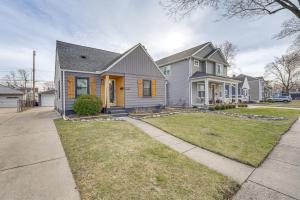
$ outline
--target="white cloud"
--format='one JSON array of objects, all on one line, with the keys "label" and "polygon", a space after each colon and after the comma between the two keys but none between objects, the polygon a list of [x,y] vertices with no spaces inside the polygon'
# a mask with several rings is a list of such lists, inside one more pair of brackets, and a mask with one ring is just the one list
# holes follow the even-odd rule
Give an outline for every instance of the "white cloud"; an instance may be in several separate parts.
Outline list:
[{"label": "white cloud", "polygon": [[274,60],[274,57],[279,56],[285,53],[288,47],[288,45],[282,45],[278,46],[274,46],[263,48],[253,49],[239,53],[236,58],[236,65],[240,73],[248,74],[254,76],[263,76],[264,72],[264,68],[266,65]]},{"label": "white cloud", "polygon": [[0,77],[3,76],[3,72],[21,66],[28,68],[32,66],[32,49],[37,50],[37,78],[41,80],[53,80],[55,45],[55,39],[118,52],[123,52],[134,45],[140,42],[144,44],[151,55],[156,59],[191,47],[207,41],[218,43],[229,39],[241,49],[236,62],[243,72],[251,75],[262,74],[264,66],[276,56],[284,52],[290,40],[277,41],[272,39],[273,35],[279,31],[281,22],[286,19],[286,15],[276,15],[256,21],[234,19],[227,21],[214,22],[218,18],[218,14],[211,10],[200,9],[187,18],[177,21],[167,16],[157,1],[123,0],[113,0],[107,1],[103,0],[79,1],[67,0],[62,1],[54,0],[32,0],[27,2],[19,1],[7,1],[0,4]]}]

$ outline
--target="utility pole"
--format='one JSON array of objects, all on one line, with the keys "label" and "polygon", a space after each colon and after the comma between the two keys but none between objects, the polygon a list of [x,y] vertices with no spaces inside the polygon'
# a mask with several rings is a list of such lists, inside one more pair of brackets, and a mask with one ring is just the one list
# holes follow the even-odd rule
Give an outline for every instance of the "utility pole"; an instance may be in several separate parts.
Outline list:
[{"label": "utility pole", "polygon": [[33,81],[33,99],[34,101],[33,101],[35,105],[35,58],[36,54],[35,50],[33,50],[33,72],[32,70],[33,77],[32,75]]}]

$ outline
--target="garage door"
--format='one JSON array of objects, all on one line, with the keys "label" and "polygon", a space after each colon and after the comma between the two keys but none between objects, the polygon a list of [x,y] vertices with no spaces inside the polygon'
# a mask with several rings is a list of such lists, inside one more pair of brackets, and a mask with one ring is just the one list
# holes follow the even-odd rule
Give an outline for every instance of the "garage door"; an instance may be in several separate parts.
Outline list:
[{"label": "garage door", "polygon": [[1,96],[0,99],[0,107],[17,107],[17,100],[20,98],[16,96]]},{"label": "garage door", "polygon": [[55,96],[52,94],[42,94],[41,97],[41,106],[48,107],[53,107],[54,105],[54,100]]}]

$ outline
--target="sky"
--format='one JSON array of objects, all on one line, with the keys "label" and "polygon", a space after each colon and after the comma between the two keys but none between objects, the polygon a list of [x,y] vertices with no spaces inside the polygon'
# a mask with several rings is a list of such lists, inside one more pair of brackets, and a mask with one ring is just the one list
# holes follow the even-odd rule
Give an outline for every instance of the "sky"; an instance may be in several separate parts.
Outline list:
[{"label": "sky", "polygon": [[36,49],[36,77],[39,82],[54,80],[55,58],[55,42],[58,40],[93,47],[122,53],[138,43],[142,43],[150,54],[155,60],[209,41],[215,44],[219,44],[227,40],[236,45],[239,50],[235,60],[236,66],[236,73],[242,73],[254,76],[263,76],[265,65],[273,60],[275,56],[279,56],[285,53],[293,38],[279,40],[273,39],[274,35],[280,31],[282,22],[290,18],[290,14],[286,10],[275,15],[252,19],[243,19],[233,18],[229,20],[221,20],[220,11],[209,9],[197,9],[191,15],[179,20],[167,15],[167,11],[160,5],[159,0],[63,0],[2,0],[0,6],[0,81],[10,71],[21,68],[30,70],[32,66],[32,51]]}]

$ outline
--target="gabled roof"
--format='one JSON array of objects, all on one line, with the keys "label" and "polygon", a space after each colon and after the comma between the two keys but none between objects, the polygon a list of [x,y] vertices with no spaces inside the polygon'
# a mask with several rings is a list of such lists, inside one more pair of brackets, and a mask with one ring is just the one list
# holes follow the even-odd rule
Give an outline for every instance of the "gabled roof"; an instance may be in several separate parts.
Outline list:
[{"label": "gabled roof", "polygon": [[160,66],[164,65],[177,61],[182,60],[186,58],[190,57],[199,50],[203,48],[205,46],[211,42],[207,42],[207,43],[202,44],[194,47],[175,54],[169,56],[156,61],[157,65]]},{"label": "gabled roof", "polygon": [[105,70],[108,66],[122,55],[118,53],[89,47],[73,44],[68,43],[60,41],[56,41],[56,47],[59,63],[61,69],[73,70],[93,72]]},{"label": "gabled roof", "polygon": [[244,81],[245,79],[246,76],[248,81],[258,80],[258,78],[253,77],[243,74],[241,74],[235,77],[233,78],[237,80]]},{"label": "gabled roof", "polygon": [[55,94],[55,90],[53,89],[45,91],[38,93],[41,94]]},{"label": "gabled roof", "polygon": [[21,91],[11,88],[7,86],[5,86],[1,84],[0,85],[0,94],[23,94]]}]

